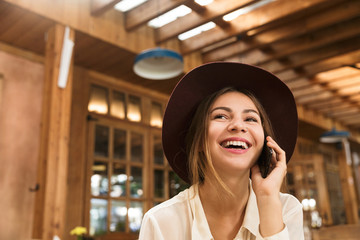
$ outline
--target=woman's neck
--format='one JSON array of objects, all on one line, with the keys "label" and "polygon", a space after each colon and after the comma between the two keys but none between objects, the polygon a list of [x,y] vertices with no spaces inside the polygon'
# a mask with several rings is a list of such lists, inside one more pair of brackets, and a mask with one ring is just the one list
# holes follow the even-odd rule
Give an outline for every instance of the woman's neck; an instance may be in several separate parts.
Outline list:
[{"label": "woman's neck", "polygon": [[249,180],[248,178],[241,181],[225,181],[225,183],[233,194],[232,196],[220,187],[216,187],[209,181],[204,181],[204,183],[199,186],[199,192],[200,198],[210,230],[215,240],[216,239],[234,239],[234,238],[242,225],[250,192],[249,187]]},{"label": "woman's neck", "polygon": [[204,181],[204,183],[199,186],[199,193],[201,201],[205,210],[205,207],[216,210],[224,214],[228,211],[233,212],[231,213],[244,211],[250,193],[249,186],[249,178],[247,177],[240,180],[228,179],[224,179],[225,184],[233,195],[232,195],[220,186],[214,186],[211,181]]}]

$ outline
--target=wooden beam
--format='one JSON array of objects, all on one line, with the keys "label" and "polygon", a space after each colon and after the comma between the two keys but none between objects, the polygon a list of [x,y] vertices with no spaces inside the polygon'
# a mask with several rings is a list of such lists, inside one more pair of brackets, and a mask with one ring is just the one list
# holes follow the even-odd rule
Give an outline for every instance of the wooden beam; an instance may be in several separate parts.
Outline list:
[{"label": "wooden beam", "polygon": [[[298,54],[305,51],[310,51],[314,50],[319,47],[330,44],[360,35],[360,18],[352,19],[344,23],[333,25],[306,35],[290,39],[285,38],[284,40],[268,45],[271,47],[271,51],[264,52],[257,49],[250,50],[243,53],[238,53],[235,58],[231,58],[234,60],[238,59],[249,64],[259,65],[268,63],[274,60],[278,60],[286,57],[290,55]],[[206,59],[207,54],[203,55]],[[211,61],[211,59],[207,59],[207,61]]]},{"label": "wooden beam", "polygon": [[[320,29],[355,17],[359,15],[360,7],[360,1],[348,1],[326,9],[304,19],[303,18],[293,21],[288,22],[276,28],[267,30],[245,39],[221,48],[215,49],[204,54],[204,61],[207,62],[217,60],[222,60],[237,55],[242,54],[247,51],[260,47],[268,46],[278,42],[283,43],[287,40],[296,38],[307,32],[314,31],[314,38],[321,37],[322,34],[326,34],[326,32],[317,34],[316,32]],[[347,24],[344,25],[345,29]],[[265,59],[270,57],[266,56]],[[197,40],[201,42],[201,39]],[[301,45],[297,46],[301,48]]]},{"label": "wooden beam", "polygon": [[296,72],[293,70],[288,70],[277,74],[278,77],[285,82],[290,82],[302,77],[311,77],[319,73],[327,71],[348,65],[353,63],[354,62],[360,62],[360,50],[357,50],[338,56],[330,58],[313,64],[311,64],[304,66],[302,71],[298,71]]},{"label": "wooden beam", "polygon": [[[58,78],[60,65],[60,61],[63,44],[65,27],[61,25],[57,24],[49,30],[46,46],[45,67],[45,81],[43,105],[42,133],[39,169],[44,169],[43,176],[40,186],[43,190],[44,199],[43,203],[42,236],[42,240],[53,240],[56,235],[62,240],[64,237],[64,230],[65,222],[68,162],[70,125],[72,82],[72,63],[70,67],[69,75],[67,85],[64,89],[58,87]],[[70,38],[74,40],[74,31],[70,30]]]},{"label": "wooden beam", "polygon": [[296,68],[326,59],[338,56],[355,50],[360,49],[360,35],[353,38],[344,40],[339,42],[336,42],[332,44],[323,46],[320,48],[314,49],[310,49],[306,51],[290,55],[287,59],[289,63],[279,63],[277,60],[266,63],[257,65],[266,69],[271,72],[275,74],[292,68]]},{"label": "wooden beam", "polygon": [[117,3],[121,1],[122,0],[91,0],[91,15],[96,16],[98,16],[113,8]]},{"label": "wooden beam", "polygon": [[218,42],[237,35],[243,34],[251,30],[267,24],[271,24],[272,22],[277,21],[290,15],[292,15],[310,8],[327,1],[323,0],[297,0],[291,1],[283,0],[279,0],[270,3],[247,14],[241,16],[233,20],[230,27],[225,29],[216,28],[203,33],[199,35],[186,40],[182,41],[181,47],[183,53],[187,53],[201,49],[208,45]]},{"label": "wooden beam", "polygon": [[[349,147],[349,143],[343,143],[343,151],[339,155],[339,169],[343,195],[347,224],[359,224],[358,208],[357,199],[355,189],[354,180],[352,172],[352,163],[347,161],[351,159],[346,158],[351,157],[350,149],[346,149]],[[350,154],[349,156],[346,154]]]},{"label": "wooden beam", "polygon": [[152,0],[146,2],[142,4],[136,8],[126,13],[125,14],[125,29],[128,31],[134,30],[134,29],[163,14],[172,9],[184,4],[186,5],[189,2],[193,2],[190,0],[171,0],[173,1],[165,0]]},{"label": "wooden beam", "polygon": [[[155,35],[155,41],[159,43],[178,36],[180,34],[189,30],[197,27],[210,21],[218,21],[225,15],[240,8],[248,5],[257,1],[253,0],[229,0],[225,1],[216,1],[206,6],[206,10],[201,12],[193,12],[187,15],[186,18],[180,19],[164,26],[156,30]],[[220,24],[223,26],[225,25],[222,23]]]}]

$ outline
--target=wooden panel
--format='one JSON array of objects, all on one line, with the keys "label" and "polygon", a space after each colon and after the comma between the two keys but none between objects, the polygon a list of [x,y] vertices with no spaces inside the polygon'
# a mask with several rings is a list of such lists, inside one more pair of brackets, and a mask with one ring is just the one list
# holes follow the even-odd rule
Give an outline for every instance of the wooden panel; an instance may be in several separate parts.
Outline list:
[{"label": "wooden panel", "polygon": [[[41,183],[45,183],[42,229],[42,240],[51,240],[57,235],[61,240],[64,236],[65,224],[66,202],[68,167],[69,139],[70,131],[71,100],[72,92],[72,68],[70,64],[70,67],[68,80],[65,89],[60,88],[57,86],[60,64],[60,60],[65,28],[60,25],[57,25],[48,32],[48,39],[46,48],[45,69],[45,78],[46,84],[44,90],[43,120],[48,122],[42,130],[42,143],[44,147],[41,153],[43,158],[40,167],[45,170],[45,180]],[[71,29],[69,38],[74,39],[74,33]]]},{"label": "wooden panel", "polygon": [[360,235],[360,225],[339,225],[341,226],[326,227],[322,228],[319,230],[312,230],[313,240],[358,240]]},{"label": "wooden panel", "polygon": [[[0,222],[0,239],[32,239],[32,233],[34,209],[37,179],[38,162],[38,158],[40,143],[40,130],[42,91],[44,76],[44,69],[43,65],[29,60],[0,51],[0,74],[4,74],[1,81],[3,87],[0,96],[2,103],[0,110],[0,154],[1,158],[0,177],[0,190],[1,198],[0,211],[2,215]],[[21,65],[21,71],[18,70]]]}]

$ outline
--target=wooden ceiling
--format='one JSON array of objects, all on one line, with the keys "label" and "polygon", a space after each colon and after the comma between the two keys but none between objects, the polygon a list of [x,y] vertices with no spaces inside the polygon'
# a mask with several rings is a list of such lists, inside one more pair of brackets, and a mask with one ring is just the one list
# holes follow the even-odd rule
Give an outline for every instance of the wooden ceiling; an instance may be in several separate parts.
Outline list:
[{"label": "wooden ceiling", "polygon": [[[196,36],[179,42],[182,55],[200,51],[204,62],[219,61],[237,61],[257,65],[274,73],[288,85],[293,92],[298,104],[307,109],[313,110],[327,117],[333,118],[352,129],[360,130],[360,0],[276,0],[243,15],[227,23],[221,18],[228,13],[259,1],[247,0],[215,0],[209,5],[202,7],[190,0],[149,0],[145,3],[125,14],[118,12],[124,16],[124,27],[130,32],[146,25],[149,20],[171,9],[183,4],[191,8],[192,12],[184,17],[155,30],[155,41],[159,44],[175,38],[180,34],[210,21],[217,23],[215,28]],[[140,78],[133,73],[132,66],[136,53],[92,37],[77,30],[75,46],[75,64],[90,69],[164,93],[169,94],[180,77],[163,81],[153,81]],[[46,32],[55,22],[0,0],[0,42],[44,56]],[[100,17],[106,11],[116,11],[108,8],[121,0],[107,0],[106,8],[94,8],[92,13]]]}]

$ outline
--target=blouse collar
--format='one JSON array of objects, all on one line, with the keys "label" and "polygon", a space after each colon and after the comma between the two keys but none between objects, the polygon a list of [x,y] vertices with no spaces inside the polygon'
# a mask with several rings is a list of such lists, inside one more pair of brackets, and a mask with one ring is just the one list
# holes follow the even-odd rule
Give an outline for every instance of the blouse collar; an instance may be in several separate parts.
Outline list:
[{"label": "blouse collar", "polygon": [[[189,192],[190,203],[191,211],[193,216],[192,233],[192,239],[204,239],[211,240],[213,239],[203,208],[199,195],[198,185],[194,185],[190,187]],[[250,193],[248,201],[245,212],[243,223],[237,234],[236,238],[241,236],[243,231],[246,229],[256,236],[258,231],[259,221],[259,217],[257,205],[256,198],[255,194],[252,188],[251,180],[249,185],[250,189]]]}]

